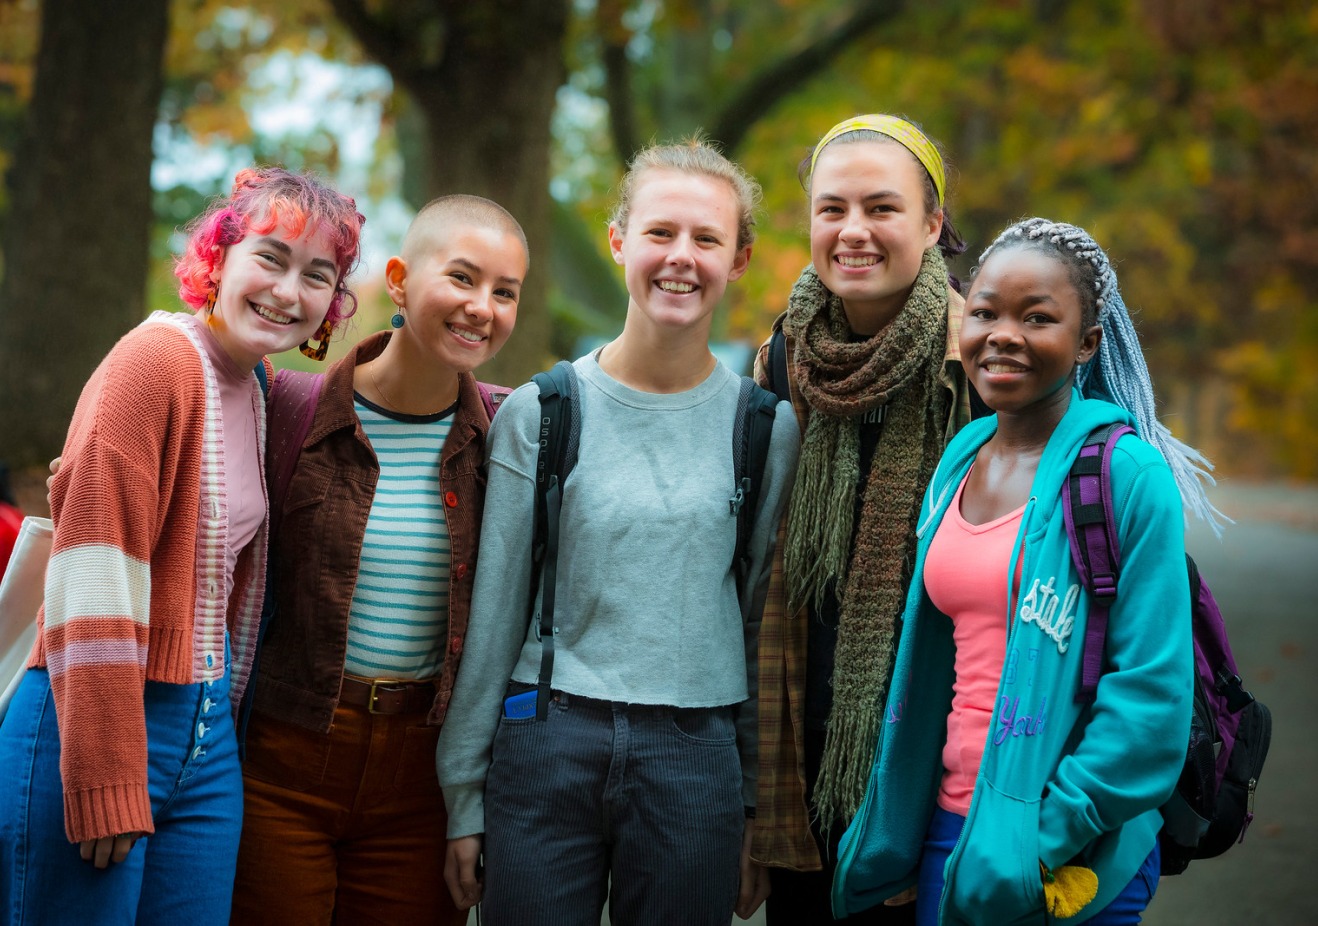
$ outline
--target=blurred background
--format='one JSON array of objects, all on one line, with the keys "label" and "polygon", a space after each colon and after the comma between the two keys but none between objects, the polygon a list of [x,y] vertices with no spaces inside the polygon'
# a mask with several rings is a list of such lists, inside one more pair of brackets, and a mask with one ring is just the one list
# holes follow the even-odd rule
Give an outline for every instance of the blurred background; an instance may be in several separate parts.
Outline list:
[{"label": "blurred background", "polygon": [[[1307,0],[937,0],[277,0],[131,0],[0,0],[0,413],[0,458],[21,469],[56,454],[81,384],[115,339],[153,308],[179,308],[170,268],[179,228],[253,160],[318,170],[355,198],[368,218],[365,262],[356,284],[363,301],[350,341],[387,323],[381,272],[416,206],[445,191],[479,192],[505,204],[527,227],[534,257],[515,337],[482,377],[511,384],[619,328],[627,300],[618,271],[606,258],[605,225],[610,197],[627,157],[643,144],[703,130],[758,177],[766,192],[752,272],[729,292],[717,335],[737,358],[763,338],[809,254],[797,163],[830,124],[861,111],[899,112],[920,123],[948,152],[951,214],[971,246],[955,269],[964,279],[978,253],[1007,222],[1036,213],[1086,226],[1111,253],[1143,338],[1168,423],[1231,475],[1302,480],[1317,478],[1318,324],[1312,280],[1318,260],[1318,7]],[[275,362],[302,363],[296,351]]]},{"label": "blurred background", "polygon": [[[437,194],[462,191],[493,197],[520,218],[530,237],[533,265],[513,338],[481,378],[511,385],[616,333],[627,307],[620,272],[607,258],[605,227],[611,193],[630,154],[647,143],[704,131],[760,180],[766,193],[751,272],[729,290],[716,333],[726,362],[741,365],[767,333],[808,257],[805,204],[796,166],[827,127],[854,113],[888,111],[917,121],[947,150],[951,216],[971,246],[954,269],[965,280],[978,253],[1009,222],[1034,213],[1086,226],[1109,251],[1137,320],[1168,425],[1215,460],[1224,483],[1213,498],[1239,522],[1220,543],[1196,528],[1190,539],[1228,614],[1243,675],[1277,716],[1274,744],[1249,845],[1163,885],[1150,923],[1318,923],[1318,895],[1311,888],[1315,723],[1318,574],[1318,294],[1318,4],[1292,0],[568,0],[0,0],[0,461],[10,462],[22,507],[44,513],[44,463],[58,452],[81,385],[113,342],[154,308],[179,309],[170,263],[182,240],[178,230],[253,160],[316,170],[355,198],[368,218],[357,319],[333,352],[388,323],[381,273],[416,208]],[[294,350],[276,363],[311,365]]]}]

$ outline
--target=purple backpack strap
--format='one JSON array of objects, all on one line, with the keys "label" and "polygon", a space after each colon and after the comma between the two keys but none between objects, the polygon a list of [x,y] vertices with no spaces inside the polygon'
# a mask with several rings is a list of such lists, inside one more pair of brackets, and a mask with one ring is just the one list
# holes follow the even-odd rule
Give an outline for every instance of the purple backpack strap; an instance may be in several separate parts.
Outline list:
[{"label": "purple backpack strap", "polygon": [[1109,425],[1090,433],[1072,466],[1064,490],[1067,495],[1063,507],[1065,523],[1074,563],[1082,584],[1090,592],[1091,599],[1083,648],[1083,668],[1081,685],[1076,695],[1077,703],[1093,702],[1101,673],[1109,610],[1117,594],[1120,565],[1120,554],[1112,496],[1110,468],[1112,453],[1119,438],[1135,431],[1127,425]]},{"label": "purple backpack strap", "polygon": [[267,460],[268,491],[272,515],[272,526],[276,528],[299,455],[313,420],[324,378],[323,374],[281,369],[276,374],[267,402],[267,431],[268,437]]},{"label": "purple backpack strap", "polygon": [[511,393],[511,389],[498,385],[485,383],[477,381],[477,387],[484,407],[488,417],[492,421],[495,414],[505,398]]}]

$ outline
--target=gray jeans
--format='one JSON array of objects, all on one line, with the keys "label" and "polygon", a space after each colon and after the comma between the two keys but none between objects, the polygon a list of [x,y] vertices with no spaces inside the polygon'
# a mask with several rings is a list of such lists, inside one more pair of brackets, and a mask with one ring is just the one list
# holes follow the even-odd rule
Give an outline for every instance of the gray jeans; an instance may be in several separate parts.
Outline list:
[{"label": "gray jeans", "polygon": [[556,694],[545,721],[501,719],[495,739],[485,798],[483,921],[492,926],[598,926],[606,897],[614,926],[729,924],[738,888],[740,850],[744,825],[740,769],[732,707],[688,709],[620,704]]}]

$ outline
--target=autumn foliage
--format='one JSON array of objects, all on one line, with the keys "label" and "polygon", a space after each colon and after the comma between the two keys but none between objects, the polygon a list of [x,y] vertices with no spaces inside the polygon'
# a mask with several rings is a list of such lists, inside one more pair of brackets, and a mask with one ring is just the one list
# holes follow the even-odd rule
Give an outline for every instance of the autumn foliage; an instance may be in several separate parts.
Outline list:
[{"label": "autumn foliage", "polygon": [[[1083,225],[1109,250],[1136,318],[1170,426],[1212,456],[1224,473],[1318,479],[1318,301],[1313,288],[1318,250],[1318,8],[1309,0],[949,0],[922,4],[876,0],[577,0],[562,51],[569,75],[554,122],[555,246],[569,241],[603,256],[602,214],[630,147],[703,129],[725,144],[763,183],[767,195],[751,272],[729,295],[723,335],[754,342],[762,338],[807,259],[805,199],[796,178],[796,164],[826,127],[852,113],[882,111],[905,114],[945,145],[949,162],[951,212],[971,248],[955,269],[965,279],[977,254],[1001,227],[1025,215],[1040,214]],[[333,171],[339,162],[332,135],[263,142],[248,125],[241,97],[270,55],[310,52],[355,65],[373,58],[335,9],[405,24],[414,66],[373,56],[394,73],[395,100],[385,108],[384,143],[403,153],[405,182],[418,160],[397,128],[409,111],[403,91],[421,64],[439,68],[459,3],[403,0],[260,0],[240,6],[219,0],[173,1],[160,124],[170,131],[247,146],[256,154]],[[0,0],[0,170],[12,154],[13,127],[30,88],[25,56],[33,54],[36,0]],[[550,277],[549,305],[564,330],[569,305],[585,301],[564,289],[580,258],[535,265]],[[603,117],[579,119],[567,98],[592,101]],[[619,293],[582,272],[583,285],[611,303]],[[580,315],[598,326],[612,306],[591,304]],[[400,179],[385,169],[369,181],[375,193]]]}]

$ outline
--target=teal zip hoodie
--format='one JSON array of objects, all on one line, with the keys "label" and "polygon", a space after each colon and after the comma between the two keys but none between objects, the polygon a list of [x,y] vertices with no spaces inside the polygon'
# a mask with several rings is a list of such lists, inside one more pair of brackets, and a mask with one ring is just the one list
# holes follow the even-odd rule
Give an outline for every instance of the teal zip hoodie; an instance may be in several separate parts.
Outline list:
[{"label": "teal zip hoodie", "polygon": [[[1008,574],[1022,568],[993,718],[963,834],[949,858],[939,920],[942,925],[1081,923],[1106,907],[1129,882],[1151,850],[1162,821],[1158,809],[1174,790],[1183,762],[1190,726],[1193,672],[1189,590],[1184,561],[1184,526],[1179,491],[1159,451],[1130,434],[1120,439],[1112,455],[1111,478],[1122,565],[1118,596],[1110,611],[1104,669],[1093,704],[1077,705],[1089,602],[1074,568],[1064,520],[1062,491],[1071,465],[1091,430],[1112,423],[1132,423],[1129,414],[1111,404],[1073,394],[1071,404],[1043,451]],[[862,806],[842,838],[831,900],[837,917],[871,907],[913,885],[943,771],[941,757],[952,698],[955,653],[951,620],[935,608],[924,589],[923,569],[930,542],[978,450],[996,432],[996,416],[970,423],[949,445],[929,486],[921,511],[916,562],[875,760]],[[1045,913],[1039,861],[1053,869],[1069,863],[1087,866],[1098,875],[1098,896],[1070,920],[1055,920]]]}]

